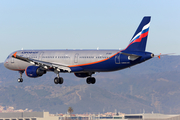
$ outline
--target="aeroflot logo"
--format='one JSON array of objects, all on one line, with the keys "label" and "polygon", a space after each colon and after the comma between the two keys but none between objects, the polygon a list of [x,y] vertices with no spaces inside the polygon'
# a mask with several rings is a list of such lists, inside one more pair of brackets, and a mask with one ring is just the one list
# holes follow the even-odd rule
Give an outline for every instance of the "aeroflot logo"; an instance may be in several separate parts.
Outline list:
[{"label": "aeroflot logo", "polygon": [[[140,32],[135,36],[134,36],[130,42],[130,43],[137,42],[135,41],[141,42],[141,41],[142,38],[147,36],[149,30],[150,22],[143,27],[141,32]],[[139,39],[140,41],[138,41]]]},{"label": "aeroflot logo", "polygon": [[22,54],[37,54],[39,52],[22,52]]}]

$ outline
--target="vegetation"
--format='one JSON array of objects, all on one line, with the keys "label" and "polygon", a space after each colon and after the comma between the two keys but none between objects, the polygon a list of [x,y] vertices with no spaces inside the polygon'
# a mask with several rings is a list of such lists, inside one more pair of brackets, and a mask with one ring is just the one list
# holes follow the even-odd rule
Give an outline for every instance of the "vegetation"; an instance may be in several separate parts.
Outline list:
[{"label": "vegetation", "polygon": [[73,108],[71,107],[68,108],[68,112],[71,116],[71,113],[73,113]]}]

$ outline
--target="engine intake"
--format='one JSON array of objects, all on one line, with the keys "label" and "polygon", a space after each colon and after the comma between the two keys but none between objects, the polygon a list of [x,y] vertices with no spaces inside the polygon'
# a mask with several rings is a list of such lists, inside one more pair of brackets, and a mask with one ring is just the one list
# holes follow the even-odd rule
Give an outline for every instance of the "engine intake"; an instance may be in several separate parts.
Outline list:
[{"label": "engine intake", "polygon": [[38,66],[28,66],[25,71],[26,75],[29,77],[36,78],[34,77],[39,77],[46,73],[46,70],[44,70]]}]

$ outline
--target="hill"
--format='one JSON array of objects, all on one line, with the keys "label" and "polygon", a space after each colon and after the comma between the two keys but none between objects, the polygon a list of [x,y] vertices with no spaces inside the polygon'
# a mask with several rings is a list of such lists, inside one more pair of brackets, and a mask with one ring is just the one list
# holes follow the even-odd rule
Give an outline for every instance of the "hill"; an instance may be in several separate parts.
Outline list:
[{"label": "hill", "polygon": [[44,110],[49,111],[53,113],[59,112],[66,113],[69,106],[73,107],[75,113],[84,113],[88,112],[95,113],[113,111],[116,109],[119,111],[127,113],[137,113],[142,112],[143,108],[147,112],[174,113],[180,113],[180,87],[179,89],[180,84],[179,80],[180,76],[180,56],[165,56],[160,59],[154,58],[146,62],[128,69],[123,70],[114,72],[104,73],[97,73],[95,76],[98,82],[94,85],[86,85],[85,79],[81,79],[74,76],[74,74],[60,74],[65,80],[64,85],[54,85],[53,80],[56,75],[53,73],[49,73],[39,78],[32,79],[27,77],[23,74],[24,82],[18,84],[17,79],[19,76],[18,72],[11,71],[4,68],[3,64],[0,64],[0,86],[1,84],[0,93],[0,105],[7,106],[13,106],[17,109],[23,109],[27,108],[32,109],[36,111],[40,111]]}]

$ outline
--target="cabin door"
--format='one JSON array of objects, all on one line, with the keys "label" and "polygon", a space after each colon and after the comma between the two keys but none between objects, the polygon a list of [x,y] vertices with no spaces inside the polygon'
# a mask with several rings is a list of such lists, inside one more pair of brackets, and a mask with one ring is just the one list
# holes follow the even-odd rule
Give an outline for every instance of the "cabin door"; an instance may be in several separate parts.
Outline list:
[{"label": "cabin door", "polygon": [[78,63],[78,58],[79,54],[77,52],[74,57],[74,63]]},{"label": "cabin door", "polygon": [[39,54],[39,58],[37,59],[41,60],[42,60],[42,59],[44,52],[42,52]]},{"label": "cabin door", "polygon": [[115,54],[115,64],[120,64],[120,56],[119,52],[116,56]]}]

